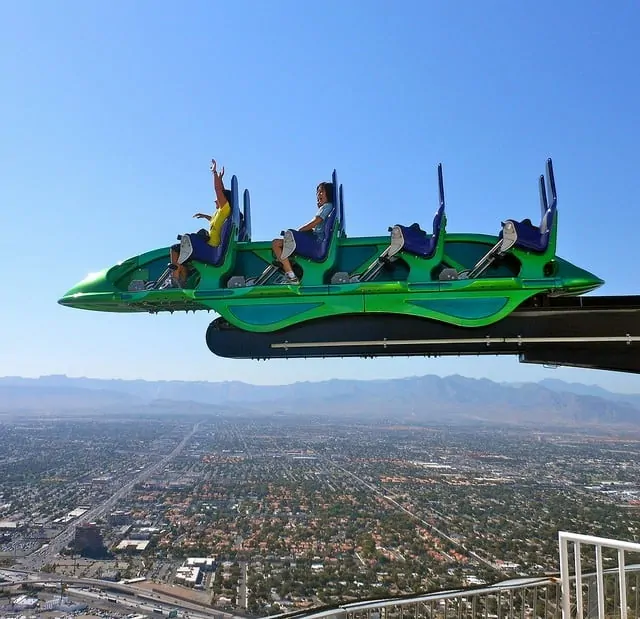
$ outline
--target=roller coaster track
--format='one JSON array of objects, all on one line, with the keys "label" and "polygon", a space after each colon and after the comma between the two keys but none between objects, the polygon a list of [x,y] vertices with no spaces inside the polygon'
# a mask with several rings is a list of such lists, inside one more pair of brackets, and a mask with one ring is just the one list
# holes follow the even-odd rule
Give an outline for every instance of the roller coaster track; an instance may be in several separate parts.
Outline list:
[{"label": "roller coaster track", "polygon": [[207,345],[214,354],[223,357],[253,359],[288,358],[477,355],[517,355],[522,363],[579,367],[636,373],[640,373],[640,296],[588,296],[584,297],[546,297],[521,307],[500,322],[484,327],[465,328],[406,315],[392,315],[368,313],[319,319],[271,333],[257,333],[241,331],[220,318],[212,322],[207,330]]}]

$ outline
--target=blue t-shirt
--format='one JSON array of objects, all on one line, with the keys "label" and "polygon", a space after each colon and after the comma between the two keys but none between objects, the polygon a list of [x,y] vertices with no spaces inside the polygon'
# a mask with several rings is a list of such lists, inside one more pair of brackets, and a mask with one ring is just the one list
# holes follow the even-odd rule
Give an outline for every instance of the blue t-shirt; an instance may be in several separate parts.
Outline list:
[{"label": "blue t-shirt", "polygon": [[315,235],[320,238],[323,238],[325,229],[325,222],[331,211],[334,205],[330,202],[328,202],[319,207],[315,217],[319,217],[323,220],[317,224],[312,230]]}]

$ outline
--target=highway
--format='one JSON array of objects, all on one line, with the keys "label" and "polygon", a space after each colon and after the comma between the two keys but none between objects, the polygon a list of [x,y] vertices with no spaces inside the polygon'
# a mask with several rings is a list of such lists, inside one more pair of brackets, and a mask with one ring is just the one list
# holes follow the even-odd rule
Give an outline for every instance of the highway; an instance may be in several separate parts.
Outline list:
[{"label": "highway", "polygon": [[246,611],[248,608],[248,596],[249,592],[248,587],[248,563],[245,561],[240,561],[241,574],[238,587],[238,606]]},{"label": "highway", "polygon": [[144,481],[157,472],[182,452],[188,443],[198,430],[200,423],[196,423],[191,430],[175,448],[172,452],[156,463],[143,470],[133,479],[126,483],[104,502],[92,508],[72,523],[54,538],[50,540],[49,544],[42,547],[20,561],[20,567],[28,571],[39,571],[46,563],[51,563],[53,558],[73,539],[77,525],[95,520],[101,517],[107,512],[113,509],[117,502],[129,494],[136,485]]},{"label": "highway", "polygon": [[[116,604],[135,608],[140,612],[150,612],[157,608],[161,608],[167,612],[174,608],[188,614],[190,619],[209,619],[213,616],[223,619],[247,619],[240,616],[207,606],[177,598],[161,593],[133,585],[90,578],[78,578],[45,573],[30,573],[26,578],[18,579],[5,583],[5,587],[23,584],[48,583],[66,583],[77,587],[67,587],[67,594],[89,598],[102,603],[114,599]],[[87,589],[106,589],[109,591],[98,593]],[[24,576],[24,571],[5,570]]]}]

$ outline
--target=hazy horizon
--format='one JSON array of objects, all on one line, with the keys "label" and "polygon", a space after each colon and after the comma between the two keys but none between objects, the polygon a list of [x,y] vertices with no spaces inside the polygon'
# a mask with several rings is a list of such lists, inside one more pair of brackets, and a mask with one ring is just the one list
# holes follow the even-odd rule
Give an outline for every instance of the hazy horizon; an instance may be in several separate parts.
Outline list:
[{"label": "hazy horizon", "polygon": [[497,384],[512,384],[529,383],[536,384],[548,380],[553,380],[569,384],[575,384],[604,389],[616,393],[631,395],[640,394],[640,389],[636,391],[632,390],[626,391],[622,390],[608,389],[595,382],[569,380],[558,377],[548,376],[533,380],[495,380],[490,378],[470,376],[458,373],[444,375],[433,373],[419,373],[396,377],[387,376],[380,378],[350,378],[342,377],[322,378],[317,380],[303,379],[277,383],[267,383],[253,382],[240,379],[209,380],[191,379],[170,379],[129,378],[60,374],[53,373],[35,376],[9,375],[0,376],[0,380],[5,379],[36,379],[58,378],[100,380],[156,382],[160,383],[171,382],[186,382],[214,384],[221,384],[237,382],[255,386],[284,386],[309,383],[319,383],[333,381],[352,381],[373,382],[377,381],[411,379],[432,376],[443,379],[458,377],[474,380],[488,380]]}]

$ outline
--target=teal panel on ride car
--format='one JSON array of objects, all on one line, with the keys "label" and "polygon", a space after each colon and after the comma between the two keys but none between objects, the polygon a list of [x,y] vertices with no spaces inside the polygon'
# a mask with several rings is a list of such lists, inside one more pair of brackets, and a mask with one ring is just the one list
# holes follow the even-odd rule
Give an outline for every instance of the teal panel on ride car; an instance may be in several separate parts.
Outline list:
[{"label": "teal panel on ride car", "polygon": [[238,319],[246,323],[258,325],[266,325],[276,323],[290,318],[321,306],[324,303],[297,303],[295,304],[251,305],[246,305],[230,306],[229,311]]},{"label": "teal panel on ride car", "polygon": [[436,312],[454,317],[468,319],[476,319],[485,318],[493,315],[503,309],[508,302],[508,298],[504,297],[495,297],[493,298],[453,299],[441,299],[408,301],[409,304]]}]

